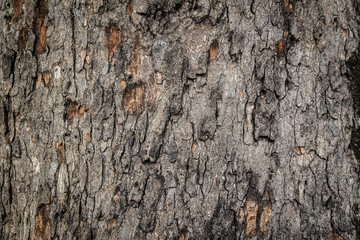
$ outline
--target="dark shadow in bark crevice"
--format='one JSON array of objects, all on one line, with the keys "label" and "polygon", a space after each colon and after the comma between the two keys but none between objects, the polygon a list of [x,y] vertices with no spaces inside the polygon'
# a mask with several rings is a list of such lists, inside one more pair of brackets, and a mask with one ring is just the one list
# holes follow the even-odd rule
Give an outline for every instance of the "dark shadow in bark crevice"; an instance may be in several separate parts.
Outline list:
[{"label": "dark shadow in bark crevice", "polygon": [[[349,70],[348,75],[349,73],[350,84],[349,89],[353,99],[355,118],[356,119],[360,118],[360,49],[359,47],[358,52],[358,53],[351,58],[351,59],[346,62],[346,64]],[[357,128],[355,126],[352,132],[350,146],[348,147],[354,151],[355,156],[359,163],[360,163],[360,128]]]}]

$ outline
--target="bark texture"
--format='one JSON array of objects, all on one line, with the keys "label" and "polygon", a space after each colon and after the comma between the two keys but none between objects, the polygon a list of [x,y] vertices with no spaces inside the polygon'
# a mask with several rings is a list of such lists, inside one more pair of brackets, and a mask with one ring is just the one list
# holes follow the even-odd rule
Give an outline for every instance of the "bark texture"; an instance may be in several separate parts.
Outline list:
[{"label": "bark texture", "polygon": [[355,0],[196,0],[0,0],[0,72],[1,86],[0,119],[0,239],[286,239],[360,239],[359,161],[360,157],[360,108],[359,2]]}]

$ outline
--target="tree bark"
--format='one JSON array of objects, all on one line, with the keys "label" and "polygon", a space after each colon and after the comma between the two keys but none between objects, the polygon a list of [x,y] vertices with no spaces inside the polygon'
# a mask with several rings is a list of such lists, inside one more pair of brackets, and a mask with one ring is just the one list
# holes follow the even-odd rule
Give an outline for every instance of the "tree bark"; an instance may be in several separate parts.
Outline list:
[{"label": "tree bark", "polygon": [[0,46],[1,50],[0,69],[1,89],[0,124],[0,239],[353,239],[360,238],[359,162],[360,158],[360,57],[359,48],[360,5],[357,0],[267,0],[167,0],[0,0]]}]

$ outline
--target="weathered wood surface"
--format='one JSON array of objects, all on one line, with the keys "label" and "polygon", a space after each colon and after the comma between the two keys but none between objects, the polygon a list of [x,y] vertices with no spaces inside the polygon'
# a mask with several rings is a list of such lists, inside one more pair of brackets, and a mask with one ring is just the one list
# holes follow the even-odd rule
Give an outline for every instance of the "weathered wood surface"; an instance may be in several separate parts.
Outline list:
[{"label": "weathered wood surface", "polygon": [[359,40],[359,4],[357,0],[302,1],[282,0],[197,0],[132,0],[128,1],[102,0],[0,0],[0,77],[1,81],[0,128],[0,239],[305,239],[360,239],[359,148],[360,65],[358,48]]}]

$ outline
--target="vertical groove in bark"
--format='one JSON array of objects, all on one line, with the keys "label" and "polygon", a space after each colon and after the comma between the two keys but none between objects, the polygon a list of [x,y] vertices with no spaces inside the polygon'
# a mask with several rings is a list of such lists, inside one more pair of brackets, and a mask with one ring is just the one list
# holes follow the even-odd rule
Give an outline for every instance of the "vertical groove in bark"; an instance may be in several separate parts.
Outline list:
[{"label": "vertical groove in bark", "polygon": [[359,8],[357,1],[234,1],[230,0],[168,1],[83,1],[7,0],[0,4],[1,25],[0,42],[0,77],[1,81],[0,128],[0,238],[11,239],[257,239],[286,238],[353,239],[360,236],[359,149]]}]

